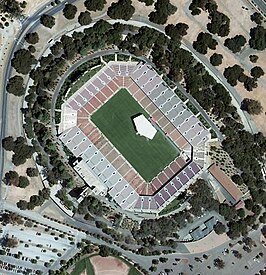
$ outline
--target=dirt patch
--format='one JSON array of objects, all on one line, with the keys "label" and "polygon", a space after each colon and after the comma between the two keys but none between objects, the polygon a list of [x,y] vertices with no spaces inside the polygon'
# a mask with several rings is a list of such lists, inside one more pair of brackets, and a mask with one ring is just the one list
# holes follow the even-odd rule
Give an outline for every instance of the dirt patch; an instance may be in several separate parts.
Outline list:
[{"label": "dirt patch", "polygon": [[209,235],[198,241],[193,242],[185,244],[186,248],[191,252],[189,253],[202,253],[206,251],[210,250],[221,245],[230,240],[228,236],[224,233],[225,234],[217,235],[213,230],[213,232],[209,234]]},{"label": "dirt patch", "polygon": [[90,259],[95,271],[95,275],[127,275],[129,270],[129,267],[124,263],[120,260],[113,257],[107,257],[95,256]]},{"label": "dirt patch", "polygon": [[[33,178],[28,177],[29,181],[30,181],[30,185],[25,188],[21,188],[13,186],[8,186],[8,190],[6,200],[7,198],[7,201],[15,203],[19,201],[20,200],[24,200],[29,201],[31,195],[38,194],[38,191],[42,189],[43,187],[39,174],[37,177],[31,177]],[[27,176],[26,173],[26,169],[29,167],[34,167],[34,162],[32,159],[28,159],[25,163],[25,164],[18,166],[14,166],[14,169],[10,169],[16,171],[19,175],[20,176]],[[34,210],[39,210],[37,206]]]}]

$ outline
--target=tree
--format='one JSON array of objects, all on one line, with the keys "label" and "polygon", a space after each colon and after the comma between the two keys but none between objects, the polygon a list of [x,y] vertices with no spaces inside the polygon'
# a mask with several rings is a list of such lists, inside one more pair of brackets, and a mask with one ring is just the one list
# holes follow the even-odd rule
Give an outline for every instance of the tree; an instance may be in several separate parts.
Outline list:
[{"label": "tree", "polygon": [[95,11],[99,10],[99,11],[103,10],[105,3],[106,5],[106,0],[87,0],[84,2],[84,6],[87,7],[85,8],[91,11]]},{"label": "tree", "polygon": [[17,207],[22,210],[26,210],[28,208],[28,204],[27,201],[23,200],[19,200],[17,203]]},{"label": "tree", "polygon": [[222,37],[226,36],[229,34],[230,30],[230,19],[224,14],[216,10],[216,11],[213,12],[209,14],[209,18],[211,19],[211,22],[207,24],[207,27],[208,31],[214,34],[216,34]]},{"label": "tree", "polygon": [[26,6],[26,2],[24,0],[23,3],[21,3],[18,1],[14,0],[7,0],[3,1],[0,1],[0,11],[3,15],[5,13],[9,14],[10,17],[14,17],[18,18],[22,16],[23,8],[27,7]]},{"label": "tree", "polygon": [[55,24],[55,19],[54,17],[47,14],[43,14],[40,19],[41,24],[46,27],[51,29]]},{"label": "tree", "polygon": [[219,212],[227,221],[231,220],[236,216],[236,212],[235,208],[225,203],[221,203],[219,206]]},{"label": "tree", "polygon": [[15,145],[14,140],[12,136],[9,136],[5,138],[2,141],[2,145],[5,150],[9,151],[13,151]]},{"label": "tree", "polygon": [[50,48],[51,52],[54,56],[58,55],[62,52],[63,48],[62,42],[58,41],[56,41]]},{"label": "tree", "polygon": [[5,181],[7,185],[9,185],[18,186],[19,184],[19,176],[17,172],[15,171],[10,171],[6,173],[5,176]]},{"label": "tree", "polygon": [[259,57],[256,55],[250,55],[249,58],[252,63],[256,63]]},{"label": "tree", "polygon": [[252,76],[257,79],[264,75],[264,72],[262,68],[258,66],[256,66],[252,68],[251,71],[251,76]]},{"label": "tree", "polygon": [[35,58],[31,53],[29,50],[23,49],[19,49],[21,50],[16,51],[13,58],[12,57],[11,64],[12,66],[17,72],[25,75],[29,73],[31,69],[31,66],[37,62]]},{"label": "tree", "polygon": [[30,44],[35,44],[39,42],[39,36],[37,32],[32,32],[34,33],[27,33],[25,37],[26,42]]},{"label": "tree", "polygon": [[263,26],[257,25],[259,26],[250,29],[250,37],[249,44],[251,48],[262,51],[263,50],[266,48],[266,30]]},{"label": "tree", "polygon": [[41,190],[39,190],[39,195],[42,199],[46,200],[49,199],[50,195],[51,192],[49,188],[44,188]]},{"label": "tree", "polygon": [[243,180],[241,176],[238,174],[233,175],[231,177],[232,181],[238,185],[242,185],[243,184]]},{"label": "tree", "polygon": [[160,262],[165,263],[169,260],[167,259],[169,258],[161,257],[159,259]]},{"label": "tree", "polygon": [[120,19],[129,20],[133,15],[135,11],[134,5],[133,7],[132,5],[132,1],[130,0],[118,0],[118,2],[116,2],[112,3],[110,7],[108,8],[107,13],[108,16],[113,19]]},{"label": "tree", "polygon": [[12,94],[16,96],[20,96],[24,95],[25,91],[24,82],[23,78],[20,76],[16,75],[12,77],[11,77],[8,82],[6,88],[7,92]]},{"label": "tree", "polygon": [[153,266],[150,266],[149,270],[152,272],[156,272],[157,271],[157,267],[152,265]]},{"label": "tree", "polygon": [[85,12],[81,12],[79,16],[78,17],[78,21],[80,24],[81,25],[89,25],[92,21],[90,14],[90,12],[86,11]]},{"label": "tree", "polygon": [[220,54],[214,53],[210,58],[210,63],[214,66],[218,66],[222,64],[223,56]]},{"label": "tree", "polygon": [[153,4],[154,2],[154,0],[139,0],[137,1],[145,3],[146,6],[149,6]]},{"label": "tree", "polygon": [[263,108],[260,102],[259,101],[247,98],[243,98],[245,99],[241,102],[241,109],[246,111],[250,114],[253,115],[258,115],[262,112]]},{"label": "tree", "polygon": [[149,20],[154,23],[159,24],[164,24],[167,22],[168,16],[173,14],[177,11],[177,7],[171,4],[169,0],[157,0],[155,4],[155,11],[151,12],[149,15]]},{"label": "tree", "polygon": [[252,91],[255,87],[256,89],[258,85],[256,81],[256,78],[252,78],[252,77],[245,76],[244,82],[244,86],[247,91]]},{"label": "tree", "polygon": [[215,233],[219,235],[225,233],[226,229],[225,225],[223,223],[219,222],[218,222],[214,225],[214,229]]},{"label": "tree", "polygon": [[75,5],[71,4],[66,4],[63,10],[63,14],[65,17],[65,18],[69,20],[74,19],[77,12],[77,7]]},{"label": "tree", "polygon": [[26,144],[25,143],[25,139],[22,137],[18,137],[14,143],[14,150],[13,148],[14,153],[12,157],[12,162],[17,166],[22,164],[25,163],[26,159],[31,157],[33,153],[33,147]]},{"label": "tree", "polygon": [[243,46],[244,46],[246,42],[246,38],[242,35],[236,35],[236,36],[232,38],[228,38],[225,40],[224,45],[234,53],[236,53],[240,51]]},{"label": "tree", "polygon": [[4,241],[4,246],[11,248],[15,248],[18,244],[18,240],[15,238],[10,238],[6,237]]},{"label": "tree", "polygon": [[261,25],[263,21],[263,16],[258,12],[253,13],[250,17],[251,21],[257,23],[255,24]]},{"label": "tree", "polygon": [[183,36],[185,36],[189,27],[187,24],[183,23],[179,23],[175,25],[171,24],[169,24],[165,27],[165,31],[166,35],[170,36],[172,39],[176,39],[181,40]]},{"label": "tree", "polygon": [[237,65],[233,65],[235,66],[225,68],[224,73],[225,78],[226,78],[228,83],[232,86],[236,86],[237,84],[237,82],[242,75],[243,75],[244,69],[240,67],[240,66],[236,64]]},{"label": "tree", "polygon": [[219,269],[223,269],[225,265],[224,261],[222,259],[218,258],[214,259],[214,266],[215,266]]},{"label": "tree", "polygon": [[29,186],[30,183],[27,177],[23,176],[19,176],[19,183],[18,187],[23,188],[27,188],[25,187]]},{"label": "tree", "polygon": [[26,171],[27,175],[30,177],[36,177],[38,174],[38,169],[33,167],[28,167]]},{"label": "tree", "polygon": [[247,199],[244,201],[246,209],[250,211],[251,211],[254,205],[253,200],[251,199]]},{"label": "tree", "polygon": [[213,39],[211,34],[207,33],[204,33],[202,32],[198,34],[197,39],[197,40],[193,42],[193,48],[198,51],[198,52],[202,54],[206,54],[208,49],[209,48],[213,50],[215,50],[218,43],[215,39]]},{"label": "tree", "polygon": [[32,45],[30,45],[29,44],[28,49],[31,53],[35,53],[36,52],[36,48]]}]

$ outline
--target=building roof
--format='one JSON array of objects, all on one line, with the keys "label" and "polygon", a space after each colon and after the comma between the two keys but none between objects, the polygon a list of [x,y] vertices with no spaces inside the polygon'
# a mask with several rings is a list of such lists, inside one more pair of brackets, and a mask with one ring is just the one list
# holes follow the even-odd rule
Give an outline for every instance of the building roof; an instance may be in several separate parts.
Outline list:
[{"label": "building roof", "polygon": [[133,118],[134,123],[138,134],[147,138],[152,139],[153,139],[157,131],[145,116],[141,114],[142,115],[136,116],[138,117]]},{"label": "building roof", "polygon": [[234,183],[219,167],[214,164],[213,164],[208,169],[211,174],[222,186],[230,195],[235,201],[236,202],[237,202],[241,199],[243,195],[241,191],[239,189]]}]

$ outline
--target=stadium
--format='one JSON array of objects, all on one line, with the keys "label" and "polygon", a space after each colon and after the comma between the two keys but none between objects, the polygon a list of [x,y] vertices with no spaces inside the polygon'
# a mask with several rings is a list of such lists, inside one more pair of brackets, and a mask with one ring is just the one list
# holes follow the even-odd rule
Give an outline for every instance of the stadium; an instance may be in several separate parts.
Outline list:
[{"label": "stadium", "polygon": [[210,134],[195,115],[189,110],[183,102],[151,66],[143,62],[110,61],[62,105],[61,120],[59,131],[61,140],[77,159],[74,169],[96,195],[108,196],[123,209],[134,211],[149,212],[157,212],[161,210],[190,185],[202,172],[205,168],[205,153]]}]

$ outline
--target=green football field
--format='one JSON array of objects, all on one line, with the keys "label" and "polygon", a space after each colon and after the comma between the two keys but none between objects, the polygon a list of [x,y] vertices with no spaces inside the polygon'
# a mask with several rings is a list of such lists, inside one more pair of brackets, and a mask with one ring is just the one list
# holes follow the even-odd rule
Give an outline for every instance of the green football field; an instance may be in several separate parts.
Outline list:
[{"label": "green football field", "polygon": [[94,123],[116,148],[148,183],[153,178],[169,164],[173,160],[179,155],[179,151],[165,136],[162,132],[158,131],[153,139],[149,140],[144,137],[137,135],[133,123],[132,117],[138,114],[144,114],[148,119],[148,115],[129,93],[126,89],[121,89],[106,103],[92,115],[91,119]]}]

